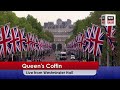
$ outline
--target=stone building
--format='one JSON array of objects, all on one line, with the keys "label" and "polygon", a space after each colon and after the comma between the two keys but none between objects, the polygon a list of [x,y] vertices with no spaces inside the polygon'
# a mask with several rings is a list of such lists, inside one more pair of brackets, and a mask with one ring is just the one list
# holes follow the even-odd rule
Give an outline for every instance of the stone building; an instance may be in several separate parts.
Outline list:
[{"label": "stone building", "polygon": [[65,44],[65,40],[70,37],[70,36],[72,33],[74,25],[71,24],[71,20],[69,19],[66,20],[68,21],[62,21],[61,19],[57,19],[56,24],[53,23],[55,22],[48,22],[44,23],[43,30],[44,28],[44,31],[48,30],[48,31],[53,33],[54,37],[54,43],[52,43],[56,45],[56,49],[57,49],[57,45],[60,44],[62,45],[62,49],[64,49],[66,45]]}]

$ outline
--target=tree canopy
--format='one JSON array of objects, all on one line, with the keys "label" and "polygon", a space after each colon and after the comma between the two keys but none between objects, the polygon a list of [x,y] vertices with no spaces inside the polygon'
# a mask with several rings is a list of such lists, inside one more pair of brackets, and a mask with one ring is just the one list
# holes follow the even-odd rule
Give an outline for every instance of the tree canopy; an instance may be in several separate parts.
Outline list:
[{"label": "tree canopy", "polygon": [[11,28],[15,26],[18,26],[20,28],[25,28],[25,32],[28,33],[26,32],[30,32],[36,35],[40,38],[44,39],[48,41],[53,42],[54,38],[52,34],[53,33],[48,32],[50,33],[46,32],[44,32],[40,22],[38,22],[38,20],[31,15],[29,15],[26,17],[21,17],[21,18],[16,16],[16,14],[14,12],[10,11],[0,11],[0,25],[3,25],[10,22],[10,26]]},{"label": "tree canopy", "polygon": [[[114,56],[114,60],[116,60],[118,66],[119,64],[120,66],[120,47],[119,49],[120,45],[120,11],[93,11],[95,12],[91,12],[89,16],[82,20],[79,20],[75,22],[75,25],[73,31],[73,36],[72,34],[70,38],[66,40],[66,44],[67,43],[73,39],[79,32],[84,32],[82,31],[87,29],[86,25],[87,26],[91,27],[92,24],[91,23],[101,26],[101,22],[100,18],[102,14],[116,14],[116,34],[115,35],[117,43],[115,47],[115,49],[114,54],[115,52]],[[107,46],[106,41],[104,41],[103,49],[102,58],[102,62],[106,64],[106,59],[107,61],[106,57],[106,53],[107,49],[106,50]],[[110,49],[108,50],[110,54],[110,61],[112,57],[111,54],[111,50]],[[111,60],[110,62],[112,62]]]}]

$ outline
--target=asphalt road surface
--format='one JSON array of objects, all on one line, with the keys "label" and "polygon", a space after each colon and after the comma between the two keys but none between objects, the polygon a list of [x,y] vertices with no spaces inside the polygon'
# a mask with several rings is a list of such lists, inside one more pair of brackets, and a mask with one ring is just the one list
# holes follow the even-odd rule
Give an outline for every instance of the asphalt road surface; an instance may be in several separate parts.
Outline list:
[{"label": "asphalt road surface", "polygon": [[70,58],[69,56],[67,60],[56,60],[54,51],[53,54],[52,52],[50,56],[45,56],[45,59],[41,61],[44,62],[61,62],[59,61],[64,62],[69,62],[67,61],[72,62],[78,62],[78,60],[70,60]]}]

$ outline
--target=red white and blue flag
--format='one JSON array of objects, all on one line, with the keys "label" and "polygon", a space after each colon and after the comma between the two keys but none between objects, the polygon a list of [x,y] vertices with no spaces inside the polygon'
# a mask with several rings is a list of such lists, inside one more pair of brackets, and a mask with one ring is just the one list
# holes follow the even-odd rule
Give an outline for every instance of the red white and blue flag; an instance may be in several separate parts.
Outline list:
[{"label": "red white and blue flag", "polygon": [[82,52],[84,52],[84,47],[83,47],[85,43],[84,44],[85,40],[85,37],[83,33],[80,33],[80,38],[79,47]]},{"label": "red white and blue flag", "polygon": [[26,38],[27,51],[31,51],[32,45],[32,34],[31,33],[27,33]]},{"label": "red white and blue flag", "polygon": [[116,31],[114,27],[112,26],[107,26],[105,29],[107,38],[108,40],[108,42],[111,48],[111,50],[114,50],[115,46],[114,47],[115,37],[114,36]]},{"label": "red white and blue flag", "polygon": [[34,49],[35,51],[39,51],[38,44],[38,39],[37,34],[34,38]]},{"label": "red white and blue flag", "polygon": [[38,44],[39,50],[41,51],[45,50],[43,48],[43,43],[44,43],[42,39],[39,39]]},{"label": "red white and blue flag", "polygon": [[[102,54],[102,49],[104,37],[104,34],[99,26],[97,26],[97,28],[92,29],[95,31],[93,31],[91,36],[92,44],[92,49],[91,47],[90,52],[94,52],[92,53],[96,56],[101,56]],[[95,25],[95,27],[96,27],[96,26]]]},{"label": "red white and blue flag", "polygon": [[19,29],[18,34],[19,32],[19,37],[20,47],[20,51],[27,51],[26,40],[25,31],[23,29]]},{"label": "red white and blue flag", "polygon": [[11,25],[7,24],[3,26],[2,25],[0,32],[0,54],[2,54],[6,56],[7,54],[11,54],[10,42],[11,38],[10,33],[10,26]]},{"label": "red white and blue flag", "polygon": [[11,30],[11,35],[10,33],[11,37],[11,40],[10,41],[12,53],[16,53],[18,50],[20,52],[21,51],[20,48],[19,36],[18,29],[17,27],[13,27]]},{"label": "red white and blue flag", "polygon": [[85,30],[85,36],[86,40],[85,51],[89,53],[90,51],[90,45],[92,41],[91,40],[91,28],[89,27],[88,27],[86,32]]}]

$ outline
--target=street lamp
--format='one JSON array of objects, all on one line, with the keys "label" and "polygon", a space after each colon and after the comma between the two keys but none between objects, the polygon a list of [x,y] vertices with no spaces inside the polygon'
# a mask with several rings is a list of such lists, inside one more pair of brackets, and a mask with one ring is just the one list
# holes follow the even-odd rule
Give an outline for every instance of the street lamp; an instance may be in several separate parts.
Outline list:
[{"label": "street lamp", "polygon": [[[101,19],[100,17],[101,21],[101,25],[105,27],[108,26],[116,26],[116,15],[114,14],[105,14],[101,15]],[[107,49],[107,67],[108,65],[109,67],[109,53]],[[108,50],[109,48],[109,43],[107,38],[107,48]]]}]

